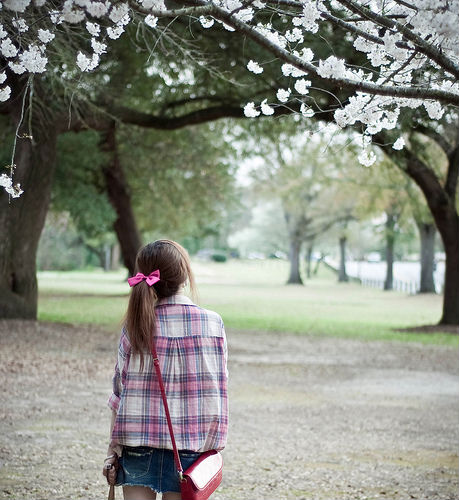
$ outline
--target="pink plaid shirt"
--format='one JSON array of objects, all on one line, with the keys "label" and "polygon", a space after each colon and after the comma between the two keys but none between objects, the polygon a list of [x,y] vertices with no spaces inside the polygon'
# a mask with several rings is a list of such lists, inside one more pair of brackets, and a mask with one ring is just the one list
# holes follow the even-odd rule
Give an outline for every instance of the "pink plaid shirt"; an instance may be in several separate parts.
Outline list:
[{"label": "pink plaid shirt", "polygon": [[[223,322],[218,314],[198,307],[187,296],[177,295],[160,301],[156,308],[157,324],[156,346],[178,449],[203,452],[212,449],[223,449],[226,443],[228,422],[227,381],[227,346]],[[139,371],[139,356],[131,353],[131,347],[127,333],[123,328],[119,345],[118,358],[113,379],[113,392],[108,402],[109,407],[117,413],[112,434],[112,445],[141,446],[172,449],[159,387],[151,356],[145,355],[144,371]]]}]

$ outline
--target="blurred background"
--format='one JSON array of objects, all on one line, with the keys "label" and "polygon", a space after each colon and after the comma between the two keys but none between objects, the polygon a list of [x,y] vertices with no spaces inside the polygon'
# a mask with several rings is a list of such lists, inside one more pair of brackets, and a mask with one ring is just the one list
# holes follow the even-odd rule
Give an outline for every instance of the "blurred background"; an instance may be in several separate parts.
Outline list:
[{"label": "blurred background", "polygon": [[[353,136],[330,125],[317,130],[314,135],[307,134],[295,117],[282,117],[269,123],[227,120],[171,132],[121,130],[118,143],[120,163],[127,175],[122,178],[131,219],[125,222],[117,213],[118,205],[101,176],[106,158],[95,132],[67,133],[59,138],[56,172],[50,207],[38,247],[37,260],[39,290],[38,319],[57,321],[106,323],[114,326],[121,320],[129,290],[126,281],[135,256],[131,249],[142,243],[165,237],[179,241],[190,252],[197,277],[202,305],[219,310],[228,326],[304,333],[398,338],[404,334],[393,329],[436,324],[440,316],[445,267],[445,258],[440,238],[418,187],[382,155],[370,169],[359,164]],[[432,143],[424,146],[439,170],[447,168]]]}]

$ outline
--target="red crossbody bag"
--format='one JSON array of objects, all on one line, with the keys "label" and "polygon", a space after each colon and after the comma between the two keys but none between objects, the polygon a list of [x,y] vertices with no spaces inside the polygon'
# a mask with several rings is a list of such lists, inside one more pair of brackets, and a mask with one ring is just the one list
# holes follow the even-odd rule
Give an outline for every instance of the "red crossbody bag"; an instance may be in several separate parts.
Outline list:
[{"label": "red crossbody bag", "polygon": [[173,449],[174,457],[174,461],[180,478],[181,494],[182,500],[207,500],[220,484],[222,480],[222,474],[223,460],[221,454],[216,450],[210,450],[201,454],[201,455],[189,468],[184,471],[183,470],[176,444],[163,381],[160,369],[159,361],[154,343],[152,349],[153,360],[160,389]]}]

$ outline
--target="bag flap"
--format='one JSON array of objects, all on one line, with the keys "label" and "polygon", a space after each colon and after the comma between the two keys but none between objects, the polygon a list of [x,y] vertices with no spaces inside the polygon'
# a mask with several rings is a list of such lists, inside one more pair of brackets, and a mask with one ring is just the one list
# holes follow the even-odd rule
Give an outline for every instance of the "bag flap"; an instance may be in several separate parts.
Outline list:
[{"label": "bag flap", "polygon": [[223,464],[223,460],[221,454],[218,452],[214,451],[210,454],[205,454],[199,458],[196,462],[185,471],[185,475],[189,477],[197,489],[204,489],[207,485],[222,468]]}]

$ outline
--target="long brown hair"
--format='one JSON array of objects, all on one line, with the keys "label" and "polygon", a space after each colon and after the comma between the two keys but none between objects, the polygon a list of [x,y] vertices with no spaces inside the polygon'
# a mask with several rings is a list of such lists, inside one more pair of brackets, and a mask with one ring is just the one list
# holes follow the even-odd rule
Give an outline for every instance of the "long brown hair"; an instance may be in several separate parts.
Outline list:
[{"label": "long brown hair", "polygon": [[195,285],[188,253],[180,244],[170,240],[158,240],[145,246],[137,253],[135,268],[135,273],[141,272],[146,276],[158,269],[160,273],[160,281],[149,287],[145,280],[132,287],[125,319],[125,325],[133,352],[140,355],[140,369],[143,370],[144,360],[144,354],[150,351],[156,331],[156,323],[155,306],[160,299],[175,295],[184,284],[188,281],[192,294],[195,295]]}]

